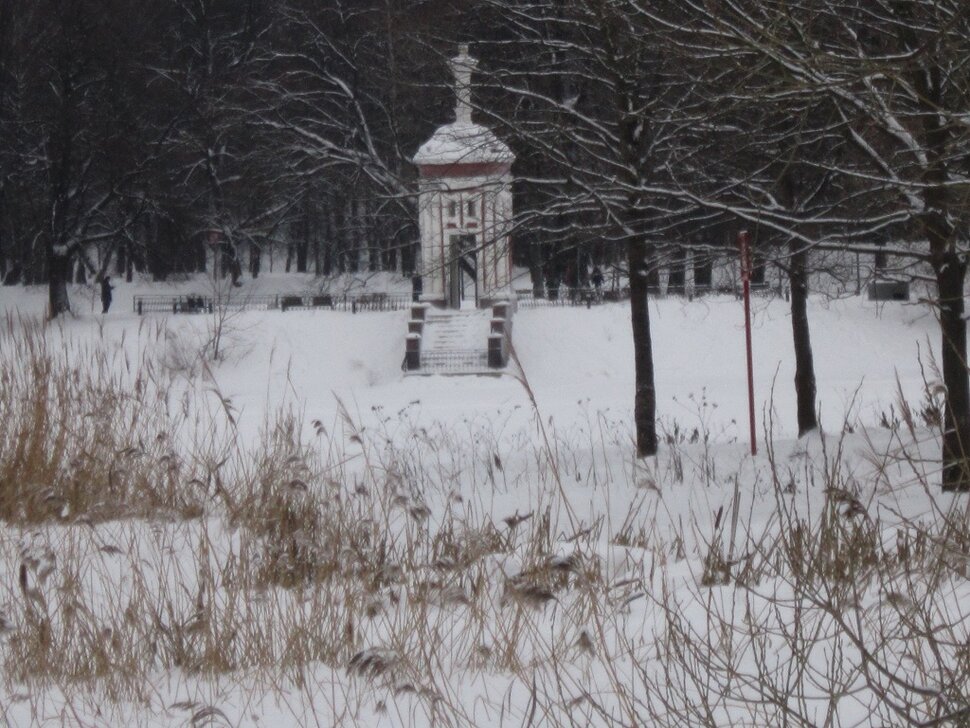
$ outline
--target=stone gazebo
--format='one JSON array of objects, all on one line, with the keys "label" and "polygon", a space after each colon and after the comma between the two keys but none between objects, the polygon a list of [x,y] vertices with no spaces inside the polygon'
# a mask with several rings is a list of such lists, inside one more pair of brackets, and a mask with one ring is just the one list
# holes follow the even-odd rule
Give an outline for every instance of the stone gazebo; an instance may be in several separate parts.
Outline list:
[{"label": "stone gazebo", "polygon": [[483,307],[511,296],[511,259],[509,247],[509,231],[512,214],[512,173],[513,153],[491,130],[472,121],[471,78],[478,62],[468,54],[468,45],[462,45],[458,56],[450,60],[456,86],[456,121],[437,129],[430,139],[421,146],[413,160],[419,171],[419,220],[421,243],[422,300],[436,306],[452,308]]}]

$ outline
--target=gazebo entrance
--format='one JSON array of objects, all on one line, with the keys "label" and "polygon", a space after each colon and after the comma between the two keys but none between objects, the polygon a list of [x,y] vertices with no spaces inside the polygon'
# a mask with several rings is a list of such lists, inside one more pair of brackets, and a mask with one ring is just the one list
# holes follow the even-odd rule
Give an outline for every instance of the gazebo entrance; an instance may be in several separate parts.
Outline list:
[{"label": "gazebo entrance", "polygon": [[474,234],[450,235],[450,256],[448,268],[448,274],[449,282],[447,307],[454,309],[461,309],[463,301],[471,299],[477,308],[478,302],[478,276],[476,254],[477,241]]}]

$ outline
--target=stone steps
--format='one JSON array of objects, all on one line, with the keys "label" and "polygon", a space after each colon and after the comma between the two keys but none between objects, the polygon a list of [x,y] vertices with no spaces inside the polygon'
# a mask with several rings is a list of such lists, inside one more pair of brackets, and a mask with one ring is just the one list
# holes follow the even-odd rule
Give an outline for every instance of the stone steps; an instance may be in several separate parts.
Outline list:
[{"label": "stone steps", "polygon": [[486,349],[476,350],[439,350],[421,353],[421,364],[420,373],[428,374],[435,373],[494,373],[494,370],[488,370],[488,358]]},{"label": "stone steps", "polygon": [[453,311],[430,313],[426,319],[421,344],[421,372],[426,373],[472,373],[487,371],[487,350],[490,316],[487,310],[459,310]]}]

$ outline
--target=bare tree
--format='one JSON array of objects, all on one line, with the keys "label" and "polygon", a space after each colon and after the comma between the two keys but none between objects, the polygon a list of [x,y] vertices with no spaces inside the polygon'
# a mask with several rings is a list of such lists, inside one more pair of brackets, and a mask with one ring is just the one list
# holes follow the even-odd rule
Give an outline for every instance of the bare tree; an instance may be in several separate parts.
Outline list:
[{"label": "bare tree", "polygon": [[482,56],[499,58],[493,73],[494,83],[506,96],[505,111],[495,117],[533,158],[532,167],[522,186],[531,187],[533,204],[519,212],[519,226],[537,228],[568,246],[597,241],[622,247],[629,281],[636,378],[634,401],[637,455],[645,456],[657,453],[656,400],[648,295],[652,271],[658,259],[679,247],[675,235],[682,224],[703,211],[684,195],[664,193],[668,165],[679,153],[684,139],[671,108],[686,116],[691,98],[666,43],[662,27],[643,13],[635,0],[605,0],[513,2],[496,0],[491,4],[508,33]]},{"label": "bare tree", "polygon": [[[671,21],[641,2],[643,12],[693,41],[712,59],[722,63],[742,61],[773,80],[781,98],[798,99],[822,111],[828,134],[841,137],[840,154],[800,152],[801,169],[811,169],[838,198],[823,210],[778,204],[768,195],[729,205],[734,214],[774,229],[812,250],[836,249],[872,253],[881,252],[873,241],[891,241],[881,250],[926,266],[935,285],[934,305],[940,319],[943,384],[947,393],[943,433],[943,488],[970,490],[967,448],[970,443],[970,386],[966,365],[966,328],[963,293],[968,246],[965,195],[970,150],[965,105],[970,79],[966,65],[970,21],[963,3],[952,0],[917,0],[913,2],[830,0],[806,3],[735,1],[715,5],[689,0],[677,9],[689,22]],[[697,180],[681,179],[682,190],[692,188]]]},{"label": "bare tree", "polygon": [[[306,269],[309,246],[316,246],[317,269],[368,270],[398,266],[416,239],[416,212],[409,158],[436,118],[436,107],[445,105],[445,93],[434,94],[424,83],[424,76],[439,57],[424,50],[430,2],[408,3],[395,0],[308,2],[289,0],[275,42],[262,59],[265,75],[258,88],[259,104],[255,122],[274,140],[274,153],[286,162],[284,169],[296,198],[302,201],[293,218],[293,255],[298,270]],[[329,239],[324,251],[319,249],[319,237],[325,233]]]},{"label": "bare tree", "polygon": [[105,261],[92,262],[86,255],[93,245],[110,254],[112,241],[129,222],[135,208],[128,198],[136,192],[134,182],[144,168],[146,149],[133,154],[125,152],[139,147],[136,119],[140,112],[132,98],[145,79],[138,77],[141,59],[138,52],[152,13],[134,13],[127,0],[101,0],[95,3],[4,3],[3,64],[5,150],[4,155],[4,234],[19,248],[18,263],[26,279],[49,282],[49,312],[52,317],[69,310],[67,287],[76,264],[97,274]]}]

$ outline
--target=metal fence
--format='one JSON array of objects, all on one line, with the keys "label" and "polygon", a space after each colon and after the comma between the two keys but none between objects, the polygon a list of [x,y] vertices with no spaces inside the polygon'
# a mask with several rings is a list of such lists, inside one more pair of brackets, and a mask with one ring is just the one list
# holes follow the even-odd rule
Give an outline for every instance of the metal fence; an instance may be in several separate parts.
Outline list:
[{"label": "metal fence", "polygon": [[213,311],[213,302],[211,298],[198,294],[187,294],[189,295],[177,296],[137,295],[133,297],[133,310],[140,315],[147,313],[207,313]]},{"label": "metal fence", "polygon": [[580,288],[561,288],[548,290],[546,298],[537,298],[531,290],[516,291],[516,302],[518,307],[525,308],[560,306],[564,307],[573,306],[589,306],[608,302],[629,300],[629,289],[608,290],[604,289]]},{"label": "metal fence", "polygon": [[133,310],[140,315],[148,313],[211,313],[218,308],[222,310],[313,310],[324,309],[353,312],[366,311],[393,311],[409,309],[414,300],[410,294],[373,293],[344,295],[311,293],[301,294],[246,295],[218,298],[197,294],[190,294],[178,296],[140,295],[133,296]]},{"label": "metal fence", "polygon": [[245,310],[268,310],[280,308],[279,301],[280,297],[273,295],[250,295],[252,296],[226,297],[212,299],[212,307],[224,310],[240,311]]},{"label": "metal fence", "polygon": [[[521,308],[556,307],[589,307],[600,304],[613,302],[628,301],[630,297],[630,289],[626,287],[620,289],[568,288],[550,289],[545,298],[537,298],[532,290],[515,290],[517,306]],[[689,300],[706,295],[724,295],[741,296],[740,288],[703,286],[697,286],[686,288],[668,288],[664,290],[657,286],[648,286],[648,296],[655,298],[685,297]],[[752,293],[760,293],[765,296],[784,295],[782,291],[763,283],[757,284],[752,283]]]}]

